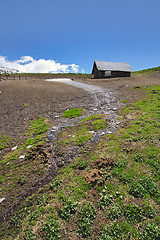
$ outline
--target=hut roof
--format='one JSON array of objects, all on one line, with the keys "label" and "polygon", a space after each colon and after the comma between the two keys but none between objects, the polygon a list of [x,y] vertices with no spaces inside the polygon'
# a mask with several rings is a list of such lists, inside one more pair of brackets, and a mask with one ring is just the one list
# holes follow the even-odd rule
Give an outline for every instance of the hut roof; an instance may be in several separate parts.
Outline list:
[{"label": "hut roof", "polygon": [[98,67],[96,68],[100,71],[120,71],[131,72],[133,71],[129,64],[128,63],[124,63],[108,62],[98,61],[94,61],[94,64]]}]

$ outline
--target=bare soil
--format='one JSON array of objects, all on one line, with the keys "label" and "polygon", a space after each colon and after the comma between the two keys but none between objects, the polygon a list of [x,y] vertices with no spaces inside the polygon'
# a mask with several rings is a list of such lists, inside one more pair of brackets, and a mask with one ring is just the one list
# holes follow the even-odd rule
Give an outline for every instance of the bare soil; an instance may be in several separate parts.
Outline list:
[{"label": "bare soil", "polygon": [[[20,138],[28,129],[30,121],[37,119],[41,116],[48,119],[52,127],[58,123],[56,122],[62,121],[61,117],[63,112],[67,109],[72,108],[84,108],[88,110],[91,103],[95,102],[94,96],[85,90],[61,83],[44,81],[44,79],[27,79],[25,80],[4,80],[0,81],[0,134],[11,137],[15,140]],[[107,90],[111,90],[115,99],[119,102],[122,100],[127,100],[127,105],[142,97],[143,92],[141,86],[160,84],[160,73],[155,73],[154,75],[142,76],[134,76],[130,78],[99,79],[73,79],[76,81],[99,86]],[[37,189],[50,180],[46,180],[51,173],[48,170],[48,175],[45,175],[45,179],[36,179],[32,178],[32,190],[29,185],[27,190],[25,188],[25,195],[23,194],[19,200],[21,200],[31,194]],[[37,161],[40,152],[43,156],[44,161],[48,162],[48,154],[49,150],[43,148],[30,152],[30,156]],[[88,181],[94,181],[93,177],[97,175],[96,182],[101,174],[99,169],[97,172],[91,172]],[[8,204],[14,204],[8,198]],[[35,182],[38,186],[33,188],[33,187]],[[0,157],[4,154],[0,153]],[[4,205],[6,209],[8,205]],[[17,206],[15,203],[15,210]],[[12,211],[14,210],[12,206]]]},{"label": "bare soil", "polygon": [[[93,99],[91,95],[86,91],[82,89],[71,86],[65,84],[53,82],[49,82],[42,80],[31,80],[6,80],[0,81],[0,133],[5,135],[17,138],[18,135],[23,133],[31,120],[36,119],[40,116],[42,116],[49,119],[50,123],[54,125],[57,120],[57,116],[61,116],[64,111],[69,108],[83,108],[87,109],[89,104]],[[128,103],[130,103],[139,97],[142,93],[139,88],[139,86],[144,85],[152,85],[160,83],[160,73],[155,73],[154,75],[142,76],[134,76],[130,78],[99,79],[87,79],[89,80],[75,79],[77,81],[84,82],[88,84],[100,86],[106,89],[111,89],[116,96],[115,96],[118,101],[123,100],[128,100]]]}]

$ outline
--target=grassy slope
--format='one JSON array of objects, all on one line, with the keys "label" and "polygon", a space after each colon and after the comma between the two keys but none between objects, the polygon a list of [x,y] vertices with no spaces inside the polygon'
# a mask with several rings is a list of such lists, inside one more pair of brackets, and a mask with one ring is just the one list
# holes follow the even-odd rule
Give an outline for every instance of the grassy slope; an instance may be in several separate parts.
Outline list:
[{"label": "grassy slope", "polygon": [[[10,227],[6,231],[2,239],[104,239],[160,239],[160,231],[159,227],[160,223],[159,206],[160,200],[159,196],[160,154],[160,86],[154,86],[142,90],[149,92],[145,100],[137,102],[123,110],[121,116],[122,128],[115,133],[105,136],[94,146],[86,146],[82,144],[82,148],[78,158],[68,166],[61,170],[55,180],[50,184],[43,187],[38,193],[31,196],[23,202],[19,211],[15,213],[10,223]],[[74,142],[67,138],[70,133],[78,137],[81,127],[84,129],[83,121],[78,127],[66,129],[61,134],[62,144],[58,147],[66,148],[71,144],[76,144],[77,138]],[[83,134],[90,129],[89,126],[93,127],[91,119],[86,119],[84,122],[87,127]],[[92,119],[96,121],[97,117]]]},{"label": "grassy slope", "polygon": [[138,71],[133,72],[132,75],[140,75],[138,74],[145,75],[152,74],[156,72],[160,72],[160,67],[156,67],[154,68],[146,69]]},{"label": "grassy slope", "polygon": [[[0,192],[0,198],[6,197],[5,202],[1,203],[1,211],[6,210],[6,205],[11,204],[23,194],[29,186],[33,185],[33,182],[35,182],[42,177],[46,170],[47,165],[46,163],[48,159],[47,153],[45,149],[41,146],[46,143],[46,133],[50,125],[43,117],[41,117],[35,121],[31,121],[30,126],[28,132],[21,136],[19,140],[12,139],[6,136],[0,135],[0,148],[1,152],[0,167],[1,165],[0,172],[0,185],[1,183]],[[41,155],[37,156],[37,152],[41,152]],[[6,200],[8,201],[6,204]]]}]

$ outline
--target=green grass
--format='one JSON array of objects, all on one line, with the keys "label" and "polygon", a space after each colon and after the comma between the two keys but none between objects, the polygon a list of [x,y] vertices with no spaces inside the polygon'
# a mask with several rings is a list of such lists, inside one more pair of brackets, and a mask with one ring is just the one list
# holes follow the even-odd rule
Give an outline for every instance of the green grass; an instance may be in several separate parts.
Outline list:
[{"label": "green grass", "polygon": [[7,148],[9,147],[11,142],[13,139],[9,137],[2,135],[0,135],[0,150],[4,150],[2,149]]},{"label": "green grass", "polygon": [[106,115],[104,114],[93,114],[95,115],[91,115],[86,117],[82,120],[81,121],[80,123],[87,122],[99,119],[102,119],[100,118]]},{"label": "green grass", "polygon": [[[1,189],[0,193],[0,197],[6,196],[10,193],[12,199],[17,198],[21,194],[21,190],[22,186],[25,187],[30,183],[30,178],[37,178],[43,175],[45,171],[46,165],[44,162],[41,162],[41,156],[38,156],[39,159],[33,157],[31,152],[39,145],[43,145],[46,141],[46,137],[45,132],[49,129],[49,125],[44,118],[40,117],[38,120],[31,121],[30,126],[28,132],[21,136],[21,141],[14,143],[14,140],[5,136],[0,135],[0,141],[1,139],[0,145],[2,149],[17,145],[17,149],[13,151],[7,151],[3,156],[0,161],[1,168],[0,175]],[[24,159],[18,158],[23,154]],[[35,161],[40,161],[38,162]]]},{"label": "green grass", "polygon": [[[58,78],[58,77],[62,78],[66,77],[69,78],[73,77],[78,78],[85,78],[83,79],[89,78],[93,78],[93,75],[91,74],[83,73],[85,74],[81,73],[17,73],[13,74],[6,74],[9,76],[13,78],[15,74],[16,77],[22,77],[26,76],[27,78],[27,76],[31,78],[32,77],[36,77],[37,75],[37,78],[43,76],[41,77],[48,78]],[[0,74],[0,75],[4,76],[2,75],[6,75],[5,73],[4,74]]]},{"label": "green grass", "polygon": [[85,109],[81,109],[75,108],[74,109],[70,109],[65,111],[62,116],[62,117],[67,118],[73,118],[81,116],[84,110]]},{"label": "green grass", "polygon": [[32,121],[31,120],[29,132],[25,134],[28,135],[32,135],[30,134],[34,135],[37,135],[47,132],[50,126],[49,122],[48,124],[47,121],[42,117],[39,118],[39,119]]},{"label": "green grass", "polygon": [[143,75],[153,74],[155,72],[160,72],[160,67],[154,67],[156,68],[151,68],[138,71],[133,72],[132,75],[140,75],[138,74]]},{"label": "green grass", "polygon": [[59,135],[59,140],[55,143],[59,151],[60,151],[63,153],[65,149],[66,149],[70,146],[75,146],[75,145],[79,146],[83,146],[85,149],[85,144],[90,140],[92,139],[94,132],[98,131],[99,129],[103,129],[107,127],[108,125],[108,119],[106,119],[106,114],[97,114],[95,115],[86,117],[73,127],[69,127],[63,130]]},{"label": "green grass", "polygon": [[127,103],[129,101],[127,100],[121,100],[121,103]]},{"label": "green grass", "polygon": [[[78,156],[72,163],[65,167],[58,173],[58,177],[32,196],[26,199],[12,218],[12,223],[8,229],[4,231],[3,239],[35,239],[61,239],[68,239],[73,236],[78,239],[122,239],[126,240],[131,239],[149,239],[156,240],[160,239],[160,207],[159,209],[160,200],[159,196],[160,162],[160,86],[152,86],[143,89],[146,91],[146,99],[135,103],[126,107],[121,113],[122,117],[119,121],[125,121],[125,116],[129,114],[132,118],[123,127],[112,134],[105,136],[99,140],[99,142],[90,146],[90,150],[85,151],[85,138],[93,127],[101,124],[101,120],[106,120],[106,116],[95,115],[84,118],[81,122],[74,127],[69,127],[61,132],[55,145],[60,157],[66,156],[67,147],[71,152],[72,146],[77,147],[77,140],[82,150]],[[96,185],[89,184],[86,180],[86,176],[89,176],[93,169],[100,172],[99,180]],[[102,167],[98,167],[94,162],[101,161],[105,161],[109,158],[114,160],[112,166],[106,164]],[[18,184],[24,186],[25,179],[22,174]],[[1,175],[1,181],[3,181],[3,175]]]}]

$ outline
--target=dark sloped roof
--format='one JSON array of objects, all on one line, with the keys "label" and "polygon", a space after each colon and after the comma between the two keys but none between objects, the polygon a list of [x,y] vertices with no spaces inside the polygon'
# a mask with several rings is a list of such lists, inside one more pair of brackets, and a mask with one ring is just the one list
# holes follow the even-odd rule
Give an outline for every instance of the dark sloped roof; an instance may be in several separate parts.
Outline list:
[{"label": "dark sloped roof", "polygon": [[103,71],[120,71],[131,72],[133,71],[129,64],[127,63],[122,63],[110,62],[96,61],[94,62],[96,65],[98,70]]}]

